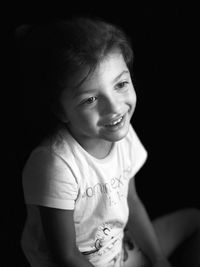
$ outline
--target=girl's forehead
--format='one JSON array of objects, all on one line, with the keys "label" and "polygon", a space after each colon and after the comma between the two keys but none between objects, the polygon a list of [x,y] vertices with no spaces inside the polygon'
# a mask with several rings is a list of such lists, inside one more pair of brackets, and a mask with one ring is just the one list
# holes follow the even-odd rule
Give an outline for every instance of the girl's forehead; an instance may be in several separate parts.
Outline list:
[{"label": "girl's forehead", "polygon": [[69,91],[68,93],[76,94],[86,89],[92,89],[100,87],[109,84],[113,83],[118,76],[122,74],[129,74],[129,71],[122,54],[119,52],[112,52],[103,58],[95,68],[95,69],[91,71],[90,67],[87,67],[83,68],[75,73],[71,78],[67,86]]},{"label": "girl's forehead", "polygon": [[95,68],[95,69],[90,72],[90,68],[87,68],[80,73],[77,77],[77,81],[81,82],[82,80],[81,86],[88,86],[94,84],[113,81],[122,71],[128,71],[128,68],[121,53],[117,52],[119,53],[112,53],[103,58]]}]

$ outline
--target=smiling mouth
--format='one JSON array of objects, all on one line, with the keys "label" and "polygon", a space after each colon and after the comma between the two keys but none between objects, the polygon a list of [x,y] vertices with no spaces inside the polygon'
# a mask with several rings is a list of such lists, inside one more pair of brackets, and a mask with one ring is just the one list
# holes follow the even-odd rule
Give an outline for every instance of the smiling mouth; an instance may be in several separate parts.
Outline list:
[{"label": "smiling mouth", "polygon": [[121,116],[121,117],[115,120],[110,123],[105,125],[107,127],[111,127],[116,126],[120,124],[124,117],[125,116]]}]

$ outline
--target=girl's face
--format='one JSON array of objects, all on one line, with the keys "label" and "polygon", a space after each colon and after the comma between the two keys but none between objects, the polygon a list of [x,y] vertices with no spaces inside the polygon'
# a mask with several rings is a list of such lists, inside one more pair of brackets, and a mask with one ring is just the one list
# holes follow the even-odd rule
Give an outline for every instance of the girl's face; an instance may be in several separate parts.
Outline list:
[{"label": "girl's face", "polygon": [[128,131],[131,118],[135,108],[136,102],[136,96],[129,72],[123,57],[120,52],[113,52],[106,57],[97,67],[95,70],[79,87],[75,88],[76,84],[80,81],[80,76],[76,79],[72,79],[72,86],[63,91],[61,98],[61,102],[64,112],[64,118],[68,123],[69,129],[74,138],[87,150],[87,145],[105,144],[109,142],[115,142],[120,140],[125,137]]}]

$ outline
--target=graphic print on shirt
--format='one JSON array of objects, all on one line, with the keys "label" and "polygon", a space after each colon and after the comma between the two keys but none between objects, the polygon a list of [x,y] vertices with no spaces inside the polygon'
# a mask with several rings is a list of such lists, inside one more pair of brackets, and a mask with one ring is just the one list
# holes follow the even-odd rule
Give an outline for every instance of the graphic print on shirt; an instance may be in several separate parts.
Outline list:
[{"label": "graphic print on shirt", "polygon": [[[105,208],[111,213],[116,212],[125,205],[120,203],[126,203],[127,199],[127,192],[130,175],[132,171],[131,167],[127,167],[119,176],[108,179],[106,183],[94,183],[93,186],[87,186],[82,196],[83,199],[89,203],[91,208],[93,207],[96,208],[96,205],[91,205],[91,201],[100,205],[102,210]],[[113,255],[109,262],[109,266],[119,266],[118,261],[120,264],[121,258],[121,251],[122,241],[123,235],[124,221],[126,217],[127,210],[123,210],[125,215],[121,215],[122,222],[120,219],[118,220],[101,223],[94,234],[93,243],[88,251],[82,252],[89,260],[93,261],[94,258],[95,262],[99,257],[104,258],[109,256],[107,255]]]},{"label": "graphic print on shirt", "polygon": [[118,222],[114,222],[112,223],[105,223],[98,227],[97,231],[95,235],[94,249],[91,249],[93,250],[87,252],[83,252],[84,255],[87,255],[94,254],[92,255],[97,254],[100,256],[113,249],[116,246],[117,242],[119,246],[120,245],[123,237],[119,236],[119,231],[118,229],[123,227],[123,225]]},{"label": "graphic print on shirt", "polygon": [[109,178],[107,183],[99,183],[99,182],[92,186],[87,187],[82,196],[82,198],[92,199],[93,197],[100,196],[105,196],[107,199],[110,207],[117,204],[118,201],[123,201],[123,199],[126,199],[127,195],[126,195],[124,190],[127,185],[132,169],[129,165],[123,172],[119,177],[114,177],[109,180]]}]

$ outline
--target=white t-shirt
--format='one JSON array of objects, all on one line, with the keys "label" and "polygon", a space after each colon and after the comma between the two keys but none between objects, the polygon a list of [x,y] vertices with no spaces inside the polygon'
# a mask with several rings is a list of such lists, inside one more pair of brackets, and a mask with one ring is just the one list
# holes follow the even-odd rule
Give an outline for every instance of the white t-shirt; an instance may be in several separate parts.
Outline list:
[{"label": "white t-shirt", "polygon": [[121,262],[123,230],[128,220],[128,212],[127,197],[129,180],[133,177],[146,160],[147,153],[130,124],[128,135],[125,138],[115,143],[107,157],[103,159],[97,159],[86,152],[66,130],[61,132],[53,142],[41,146],[35,149],[30,156],[25,166],[23,173],[23,185],[25,200],[27,207],[27,219],[22,238],[22,247],[32,267],[45,267],[56,266],[51,261],[51,257],[47,248],[39,214],[38,205],[61,209],[74,210],[74,220],[76,235],[76,243],[78,248],[95,267],[105,266],[113,266],[117,267],[121,266]]}]

